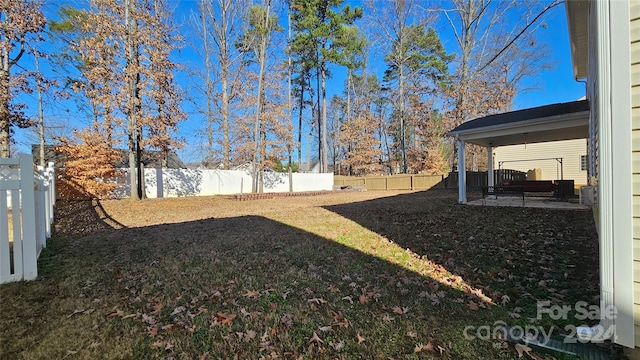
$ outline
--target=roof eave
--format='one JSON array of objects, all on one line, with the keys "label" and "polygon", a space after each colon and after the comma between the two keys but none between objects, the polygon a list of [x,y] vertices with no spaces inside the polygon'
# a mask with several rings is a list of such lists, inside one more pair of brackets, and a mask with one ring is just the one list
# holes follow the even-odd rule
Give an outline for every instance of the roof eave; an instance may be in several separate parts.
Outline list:
[{"label": "roof eave", "polygon": [[565,5],[571,50],[573,70],[575,79],[585,79],[587,76],[588,52],[588,26],[589,2],[585,1],[565,1]]},{"label": "roof eave", "polygon": [[448,132],[447,135],[455,137],[458,136],[463,136],[466,134],[473,134],[493,132],[509,129],[515,129],[535,125],[542,125],[550,123],[554,123],[560,121],[567,122],[572,120],[588,118],[589,116],[589,110],[585,110],[583,111],[566,114],[561,114],[539,118],[534,118],[521,121],[514,123],[508,123],[486,126],[479,129],[475,128]]}]

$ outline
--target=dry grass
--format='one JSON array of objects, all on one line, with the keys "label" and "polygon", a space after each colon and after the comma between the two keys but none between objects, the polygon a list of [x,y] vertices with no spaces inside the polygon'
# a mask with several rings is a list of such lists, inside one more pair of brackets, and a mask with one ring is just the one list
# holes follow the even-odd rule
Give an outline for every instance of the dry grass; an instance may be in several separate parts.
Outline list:
[{"label": "dry grass", "polygon": [[[129,201],[77,202],[57,203],[57,234],[41,257],[39,281],[4,285],[0,289],[0,357],[24,359],[72,358],[76,359],[219,358],[424,358],[471,359],[514,358],[514,349],[499,341],[467,340],[463,334],[465,326],[491,325],[498,320],[522,326],[535,316],[535,300],[549,299],[555,304],[574,304],[578,299],[594,303],[598,292],[597,267],[590,266],[597,257],[597,241],[590,212],[456,206],[454,193],[440,191],[410,193],[378,192],[343,193],[303,198],[285,198],[239,202],[221,197],[210,197]],[[544,319],[538,324],[549,329],[552,323]]]}]

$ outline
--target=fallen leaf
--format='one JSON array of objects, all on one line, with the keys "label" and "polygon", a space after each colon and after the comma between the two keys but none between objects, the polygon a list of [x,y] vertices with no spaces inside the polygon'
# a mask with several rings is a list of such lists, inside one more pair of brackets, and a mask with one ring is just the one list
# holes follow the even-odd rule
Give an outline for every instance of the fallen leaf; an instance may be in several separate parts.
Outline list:
[{"label": "fallen leaf", "polygon": [[501,304],[504,305],[505,305],[510,302],[510,297],[506,294],[501,297]]},{"label": "fallen leaf", "polygon": [[323,326],[318,329],[322,332],[327,332],[332,330],[332,326],[328,325],[327,326]]},{"label": "fallen leaf", "polygon": [[148,334],[150,337],[154,337],[157,336],[158,331],[159,327],[157,326],[152,326],[148,328]]},{"label": "fallen leaf", "polygon": [[236,317],[236,315],[235,314],[231,314],[217,313],[216,316],[216,318],[220,321],[221,325],[231,325]]},{"label": "fallen leaf", "polygon": [[158,340],[151,344],[152,348],[162,348],[164,346],[164,342],[163,342],[159,340]]},{"label": "fallen leaf", "polygon": [[78,351],[71,350],[67,350],[66,353],[66,355],[61,359],[63,359],[71,355],[75,355]]},{"label": "fallen leaf", "polygon": [[514,312],[509,312],[509,316],[512,318],[517,319],[521,317],[522,316],[518,313]]},{"label": "fallen leaf", "polygon": [[334,350],[339,351],[344,348],[345,344],[344,340],[341,340],[336,343],[332,342],[329,343],[329,344]]},{"label": "fallen leaf", "polygon": [[250,298],[255,298],[253,299],[260,297],[260,292],[258,291],[247,291],[244,295],[243,293],[243,297]]},{"label": "fallen leaf", "polygon": [[95,349],[96,348],[100,346],[102,344],[99,342],[95,342],[95,341],[93,342],[87,347]]},{"label": "fallen leaf", "polygon": [[327,301],[321,298],[311,298],[313,299],[309,299],[308,298],[307,303],[324,304],[328,302]]},{"label": "fallen leaf", "polygon": [[366,340],[365,338],[358,333],[357,335],[357,339],[359,345],[360,344]]},{"label": "fallen leaf", "polygon": [[309,343],[316,343],[314,344],[318,345],[323,343],[323,340],[319,338],[316,332],[314,332],[312,337],[309,341]]},{"label": "fallen leaf", "polygon": [[423,350],[432,351],[434,350],[434,346],[430,340],[423,348]]},{"label": "fallen leaf", "polygon": [[359,302],[362,304],[364,304],[368,302],[369,301],[368,297],[364,294],[361,294],[359,297]]},{"label": "fallen leaf", "polygon": [[156,323],[155,319],[153,317],[146,314],[142,314],[142,321],[148,324],[153,325]]},{"label": "fallen leaf", "polygon": [[417,333],[414,331],[407,331],[406,335],[411,338],[415,338],[417,337]]},{"label": "fallen leaf", "polygon": [[394,320],[394,318],[389,315],[390,314],[385,313],[382,318],[383,321],[389,322]]},{"label": "fallen leaf", "polygon": [[403,308],[398,307],[394,307],[393,309],[393,313],[398,314],[402,314],[404,313],[402,309]]},{"label": "fallen leaf", "polygon": [[350,302],[350,304],[353,304],[353,301],[352,296],[346,296],[342,298],[342,300],[346,300]]},{"label": "fallen leaf", "polygon": [[153,307],[154,311],[150,314],[155,315],[157,315],[162,311],[163,307],[164,306],[160,303],[155,303]]},{"label": "fallen leaf", "polygon": [[167,342],[164,348],[166,352],[172,351],[174,347],[174,345],[168,342]]},{"label": "fallen leaf", "polygon": [[251,330],[247,330],[245,333],[244,340],[247,342],[255,338],[257,334],[255,331]]},{"label": "fallen leaf", "polygon": [[292,328],[293,326],[293,322],[292,315],[288,314],[285,314],[281,317],[280,322],[282,324],[288,328]]},{"label": "fallen leaf", "polygon": [[107,316],[118,316],[120,317],[124,316],[124,312],[120,310],[116,309],[115,309]]},{"label": "fallen leaf", "polygon": [[176,315],[185,311],[187,309],[183,306],[179,306],[175,308],[170,315],[171,316],[172,316]]},{"label": "fallen leaf", "polygon": [[529,356],[532,350],[531,348],[523,344],[515,344],[514,347],[518,354],[518,358],[521,358],[525,352]]},{"label": "fallen leaf", "polygon": [[429,343],[425,345],[421,343],[416,344],[416,345],[414,348],[414,353],[419,353],[423,351],[433,351],[434,348],[431,342],[429,342]]},{"label": "fallen leaf", "polygon": [[468,306],[469,309],[473,311],[475,311],[479,310],[478,304],[477,304],[473,301],[469,301]]},{"label": "fallen leaf", "polygon": [[83,309],[75,309],[77,310],[73,310],[75,311],[66,317],[69,318],[70,318],[75,315],[80,313],[84,313],[85,310]]},{"label": "fallen leaf", "polygon": [[438,351],[439,349],[440,354],[441,354],[447,350],[443,347],[439,345],[437,347]]}]

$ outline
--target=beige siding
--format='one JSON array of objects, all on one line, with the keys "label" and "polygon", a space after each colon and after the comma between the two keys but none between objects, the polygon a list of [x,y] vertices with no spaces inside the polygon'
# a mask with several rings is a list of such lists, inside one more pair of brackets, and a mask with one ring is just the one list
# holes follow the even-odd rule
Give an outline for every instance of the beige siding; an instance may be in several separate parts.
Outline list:
[{"label": "beige siding", "polygon": [[633,1],[630,1],[630,17],[633,23],[633,20],[640,19],[640,1],[635,0],[631,0]]},{"label": "beige siding", "polygon": [[580,161],[582,156],[587,154],[587,150],[586,139],[571,140],[543,143],[525,144],[500,147],[494,149],[495,169],[498,169],[499,161],[509,161],[502,165],[502,169],[512,169],[526,172],[531,169],[538,168],[542,170],[542,179],[547,180],[555,180],[560,179],[561,173],[559,164],[556,160],[524,161],[519,160],[532,159],[563,158],[563,166],[562,171],[564,179],[569,180],[574,180],[576,184],[588,184],[587,171],[582,171]]},{"label": "beige siding", "polygon": [[638,64],[633,64],[631,67],[631,78],[632,86],[640,86],[640,63],[636,63]]}]

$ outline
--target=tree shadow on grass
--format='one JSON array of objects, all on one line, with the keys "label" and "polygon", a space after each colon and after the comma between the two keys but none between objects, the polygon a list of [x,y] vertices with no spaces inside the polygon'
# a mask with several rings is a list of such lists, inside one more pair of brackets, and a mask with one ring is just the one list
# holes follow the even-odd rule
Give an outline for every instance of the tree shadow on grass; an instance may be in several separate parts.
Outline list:
[{"label": "tree shadow on grass", "polygon": [[[495,347],[493,342],[464,338],[465,325],[483,325],[507,314],[498,307],[475,310],[467,308],[468,301],[480,302],[475,295],[459,290],[380,258],[316,235],[260,216],[247,216],[128,228],[112,222],[97,204],[58,203],[58,223],[65,226],[40,258],[41,277],[38,281],[2,286],[1,352],[9,357],[42,358],[61,358],[70,354],[75,358],[132,358],[197,357],[206,354],[214,358],[260,358],[265,356],[323,358],[358,357],[362,358],[413,357],[419,352],[447,359],[513,358],[513,350]],[[394,238],[394,226],[384,231],[376,225],[356,216],[363,205],[391,212],[395,203],[382,202],[332,208]],[[384,213],[378,220],[395,221]]]},{"label": "tree shadow on grass", "polygon": [[[552,305],[568,305],[575,309],[576,302],[584,301],[590,304],[598,304],[599,287],[598,240],[591,211],[579,210],[557,210],[526,208],[465,206],[456,204],[457,194],[446,190],[431,190],[359,202],[324,207],[385,237],[402,247],[442,265],[450,272],[460,276],[473,287],[481,289],[497,303],[510,301],[508,308],[525,307],[525,312],[512,317],[535,317],[537,301],[549,300]],[[576,320],[572,312],[566,322],[575,324]]]}]

